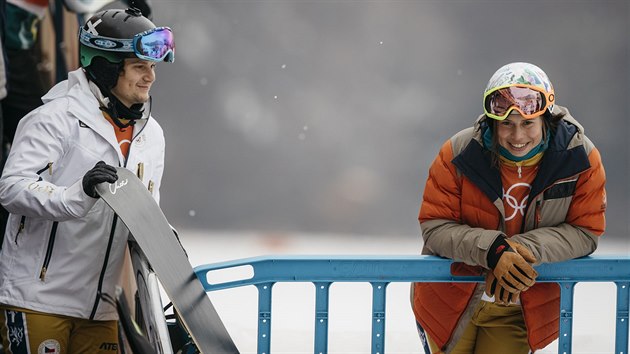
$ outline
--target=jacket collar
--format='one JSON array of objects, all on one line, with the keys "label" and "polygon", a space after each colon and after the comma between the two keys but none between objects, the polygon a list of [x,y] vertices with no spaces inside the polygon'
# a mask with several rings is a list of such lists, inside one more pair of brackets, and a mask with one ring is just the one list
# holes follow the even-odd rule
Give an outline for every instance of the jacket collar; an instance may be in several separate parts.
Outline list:
[{"label": "jacket collar", "polygon": [[548,186],[558,180],[566,179],[576,175],[590,168],[590,163],[583,145],[571,146],[575,136],[581,130],[577,126],[573,124],[568,120],[563,119],[559,123],[554,135],[554,139],[550,144],[541,161],[539,171],[535,179],[532,184],[532,189],[530,195],[534,196],[539,194]]},{"label": "jacket collar", "polygon": [[492,201],[502,198],[502,184],[499,170],[491,163],[491,155],[489,151],[483,148],[482,144],[477,139],[472,139],[460,154],[459,154],[451,161],[461,172],[465,176],[469,179]]},{"label": "jacket collar", "polygon": [[[106,120],[101,111],[100,107],[107,104],[108,99],[102,95],[97,86],[89,81],[82,68],[68,72],[68,79],[56,84],[47,94],[42,97],[42,101],[46,103],[58,98],[66,98],[69,100],[67,109],[68,113],[84,124],[88,126],[105,139],[118,151],[120,150],[118,142],[111,124]],[[147,103],[145,107],[146,116],[138,120],[134,126],[134,136],[143,129],[149,119]]]}]

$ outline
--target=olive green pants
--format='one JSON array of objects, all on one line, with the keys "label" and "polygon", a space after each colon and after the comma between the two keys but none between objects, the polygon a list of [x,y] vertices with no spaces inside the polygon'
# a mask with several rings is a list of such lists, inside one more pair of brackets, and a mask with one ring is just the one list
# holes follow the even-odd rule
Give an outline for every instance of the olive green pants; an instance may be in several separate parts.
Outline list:
[{"label": "olive green pants", "polygon": [[[529,346],[527,340],[527,333],[522,313],[521,306],[506,306],[484,301],[480,301],[476,308],[472,318],[450,354],[526,354],[530,352]],[[427,336],[431,352],[435,354],[439,354],[443,353],[431,339]]]},{"label": "olive green pants", "polygon": [[74,354],[83,353],[114,354],[118,353],[118,332],[117,321],[96,321],[41,313],[29,310],[0,306],[0,331],[5,353],[10,354],[44,353],[55,354]]}]

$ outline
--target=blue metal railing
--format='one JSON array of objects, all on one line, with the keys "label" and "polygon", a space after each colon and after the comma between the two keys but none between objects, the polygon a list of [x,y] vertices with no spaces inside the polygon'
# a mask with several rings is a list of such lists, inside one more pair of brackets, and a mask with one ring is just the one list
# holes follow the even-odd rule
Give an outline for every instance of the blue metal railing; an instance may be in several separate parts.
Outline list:
[{"label": "blue metal railing", "polygon": [[[386,288],[390,282],[482,282],[484,278],[469,276],[453,276],[450,271],[452,260],[431,256],[303,256],[296,257],[281,256],[277,257],[258,257],[199,266],[194,269],[206,292],[250,285],[256,286],[259,294],[258,339],[257,350],[259,354],[270,354],[271,326],[271,294],[273,285],[278,282],[312,282],[316,288],[315,309],[315,334],[314,353],[327,353],[328,339],[328,309],[330,285],[334,282],[369,282],[373,288],[372,307],[372,354],[384,354]],[[628,354],[628,347],[630,291],[630,256],[592,256],[561,262],[536,266],[538,273],[537,282],[558,282],[561,290],[560,313],[559,354],[571,354],[572,346],[573,299],[575,284],[579,282],[613,282],[617,285],[615,354]],[[251,277],[214,284],[208,281],[209,272],[239,267],[248,266],[254,271]]]}]

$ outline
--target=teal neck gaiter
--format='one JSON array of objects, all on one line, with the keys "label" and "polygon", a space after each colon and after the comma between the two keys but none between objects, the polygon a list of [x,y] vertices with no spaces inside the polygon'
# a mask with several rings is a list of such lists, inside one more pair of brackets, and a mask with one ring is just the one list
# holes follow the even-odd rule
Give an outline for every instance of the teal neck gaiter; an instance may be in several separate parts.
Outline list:
[{"label": "teal neck gaiter", "polygon": [[[519,157],[512,155],[508,150],[501,146],[499,146],[499,151],[500,155],[511,161],[515,162],[519,162],[524,161],[531,158],[537,154],[546,150],[550,139],[550,132],[548,129],[545,139],[543,140],[535,147],[528,153],[525,156]],[[483,134],[483,144],[486,149],[490,150],[492,146],[492,135],[493,133],[489,126],[488,126]]]}]

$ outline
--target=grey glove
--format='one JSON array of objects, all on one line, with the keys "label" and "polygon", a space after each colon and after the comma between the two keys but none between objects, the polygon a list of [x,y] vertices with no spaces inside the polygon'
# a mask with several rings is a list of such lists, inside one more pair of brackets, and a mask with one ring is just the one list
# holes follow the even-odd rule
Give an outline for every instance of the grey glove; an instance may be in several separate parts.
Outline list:
[{"label": "grey glove", "polygon": [[102,161],[99,161],[94,167],[85,174],[82,180],[82,186],[85,193],[89,196],[93,198],[98,198],[99,196],[96,192],[95,187],[99,184],[104,182],[113,183],[117,181],[118,177],[117,172],[115,167],[109,165]]}]

